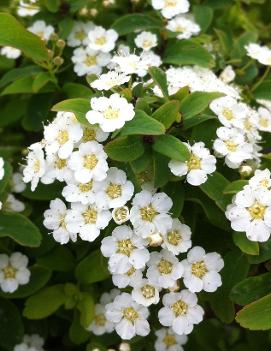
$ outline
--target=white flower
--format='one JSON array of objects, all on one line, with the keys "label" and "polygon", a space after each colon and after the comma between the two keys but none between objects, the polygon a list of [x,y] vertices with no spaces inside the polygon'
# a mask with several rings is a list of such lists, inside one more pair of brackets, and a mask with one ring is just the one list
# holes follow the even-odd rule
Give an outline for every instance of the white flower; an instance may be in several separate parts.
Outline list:
[{"label": "white flower", "polygon": [[148,281],[150,280],[144,279],[136,279],[133,283],[132,297],[134,301],[138,303],[140,305],[146,306],[147,307],[153,304],[157,304],[159,301],[159,292],[160,288],[153,284]]},{"label": "white flower", "polygon": [[135,114],[133,105],[127,102],[127,100],[119,95],[120,94],[114,93],[109,98],[103,97],[95,98],[97,97],[91,98],[91,106],[92,110],[88,111],[86,115],[87,120],[92,124],[98,123],[104,132],[111,132],[115,130],[123,127],[126,121],[132,120]]},{"label": "white flower", "polygon": [[210,109],[217,115],[219,120],[224,126],[229,127],[235,126],[236,127],[241,128],[244,119],[248,113],[248,106],[243,103],[237,102],[237,100],[229,96],[226,96],[213,100],[210,105]]},{"label": "white flower", "polygon": [[43,225],[48,229],[53,230],[52,234],[55,240],[61,244],[65,244],[69,242],[70,238],[74,243],[77,239],[77,234],[69,232],[67,228],[67,215],[69,212],[66,207],[65,203],[59,199],[55,199],[50,202],[50,208],[44,212],[44,218]]},{"label": "white flower", "polygon": [[97,198],[97,193],[100,188],[100,182],[96,182],[92,180],[87,183],[80,183],[74,180],[70,182],[62,189],[62,194],[66,201],[74,203],[75,202],[81,203],[85,205],[95,203]]},{"label": "white flower", "polygon": [[19,49],[11,47],[12,46],[5,46],[0,49],[0,51],[1,55],[5,56],[10,59],[16,59],[21,56],[21,51]]},{"label": "white flower", "polygon": [[149,312],[147,308],[138,304],[134,302],[130,294],[126,293],[121,293],[123,294],[118,295],[112,303],[106,305],[106,315],[107,319],[115,324],[115,329],[117,333],[122,339],[127,340],[131,339],[136,335],[144,336],[148,335],[150,331],[150,327],[147,319],[149,315]]},{"label": "white flower", "polygon": [[218,137],[214,142],[213,148],[219,157],[225,157],[225,162],[227,166],[234,169],[239,167],[242,163],[245,160],[253,158],[252,154],[253,152],[253,148],[251,144],[247,142],[244,135],[240,129],[232,128],[221,127],[217,129],[216,133]]},{"label": "white flower", "polygon": [[0,158],[0,179],[1,181],[4,177],[5,172],[4,167],[4,160],[1,156]]},{"label": "white flower", "polygon": [[112,214],[113,219],[115,222],[115,223],[119,225],[124,223],[128,221],[130,218],[130,212],[128,207],[126,206],[120,206],[122,207],[117,207],[113,209]]},{"label": "white flower", "polygon": [[17,8],[17,12],[18,16],[22,17],[33,16],[39,12],[40,10],[39,6],[38,5],[35,0],[31,0],[30,3],[23,1],[25,0],[20,0],[19,4]]},{"label": "white flower", "polygon": [[266,46],[260,46],[259,44],[251,43],[246,46],[245,45],[246,52],[247,50],[247,55],[254,59],[255,59],[259,62],[264,65],[271,65],[271,49],[270,49]]},{"label": "white flower", "polygon": [[126,172],[115,167],[110,167],[105,180],[100,183],[100,190],[97,196],[96,202],[100,207],[105,208],[115,208],[123,206],[130,200],[133,195],[134,191],[134,187],[132,182],[127,180]]},{"label": "white flower", "polygon": [[41,20],[37,20],[31,25],[33,26],[28,27],[28,30],[41,38],[42,40],[47,41],[49,40],[51,36],[54,32],[54,27],[50,25],[47,25],[45,21]]},{"label": "white flower", "polygon": [[112,278],[113,284],[119,288],[125,288],[128,286],[133,286],[135,281],[142,279],[142,270],[138,269],[135,269],[132,265],[125,273],[119,274],[114,273],[112,274]]},{"label": "white flower", "polygon": [[90,84],[92,88],[99,90],[109,90],[116,86],[118,86],[122,85],[126,83],[130,80],[130,76],[128,76],[124,74],[113,71],[110,71],[106,73],[101,75],[97,80],[95,80]]},{"label": "white flower", "polygon": [[57,155],[49,155],[46,160],[46,171],[44,175],[42,176],[41,181],[44,184],[51,184],[56,180],[62,182],[64,181],[68,183],[72,181],[73,179],[73,174],[72,170],[68,167],[68,160],[59,158]]},{"label": "white flower", "polygon": [[218,287],[222,285],[221,277],[218,273],[224,266],[223,260],[219,254],[215,252],[206,254],[204,249],[198,246],[191,248],[187,255],[187,258],[181,262],[184,267],[183,281],[185,286],[192,292],[199,292],[203,290],[207,292],[212,292],[216,291]]},{"label": "white flower", "polygon": [[[141,61],[140,56],[134,54],[124,53],[120,53],[119,55],[115,55],[112,59],[112,63],[114,63],[118,65],[117,69],[126,75],[137,74],[139,74],[141,70]],[[145,70],[144,72],[143,76],[144,74],[145,76]]]},{"label": "white flower", "polygon": [[169,20],[169,21],[166,27],[169,31],[173,32],[178,33],[177,38],[178,39],[182,40],[183,39],[188,39],[195,35],[199,34],[200,30],[200,28],[198,24],[194,21],[193,17],[192,17],[188,15],[181,15]]},{"label": "white flower", "polygon": [[160,309],[158,315],[160,323],[164,326],[171,327],[176,334],[181,335],[185,334],[186,336],[192,332],[194,325],[200,323],[203,319],[204,310],[196,303],[198,302],[196,294],[192,293],[188,290],[185,289],[178,293],[174,293],[172,292],[164,295],[163,299],[163,303],[164,307]]},{"label": "white flower", "polygon": [[105,257],[109,257],[109,268],[112,273],[125,274],[131,268],[140,269],[144,268],[146,264],[150,257],[148,250],[145,248],[146,244],[145,240],[141,238],[136,236],[130,227],[125,225],[123,225],[114,229],[111,236],[106,237],[102,240],[101,249],[102,253]]},{"label": "white flower", "polygon": [[30,150],[26,158],[27,162],[26,166],[23,170],[23,180],[26,184],[27,183],[31,182],[31,190],[34,191],[38,184],[39,180],[45,173],[46,167],[46,163],[44,158],[44,154],[43,147],[41,143],[35,143],[30,146],[29,149]]},{"label": "white flower", "polygon": [[151,283],[163,288],[168,288],[173,287],[175,283],[178,279],[182,277],[183,273],[183,266],[175,256],[164,248],[161,252],[153,252],[151,253],[149,262],[147,264],[149,268],[148,269],[146,275],[150,282]]},{"label": "white flower", "polygon": [[23,212],[25,209],[25,204],[21,201],[17,200],[13,194],[8,194],[8,196],[4,205],[5,210],[9,211],[18,212]]},{"label": "white flower", "polygon": [[28,265],[28,257],[18,252],[14,252],[9,256],[5,254],[0,254],[0,287],[4,293],[5,292],[12,293],[18,289],[19,285],[24,285],[28,283],[30,279],[30,272],[27,267]]},{"label": "white flower", "polygon": [[96,26],[93,30],[89,31],[88,35],[89,41],[88,45],[90,49],[96,50],[103,51],[101,52],[107,53],[111,51],[115,48],[115,43],[118,38],[118,34],[115,30],[111,29],[107,30],[102,27],[98,26]]},{"label": "white flower", "polygon": [[109,134],[110,133],[105,132],[97,125],[86,125],[88,126],[83,126],[83,136],[81,140],[81,142],[86,142],[95,140],[99,142],[99,143],[103,142],[108,138]]},{"label": "white flower", "polygon": [[144,31],[142,32],[136,36],[135,41],[135,43],[137,47],[142,49],[148,51],[154,47],[158,46],[157,45],[157,36],[150,32]]},{"label": "white flower", "polygon": [[186,344],[188,339],[186,335],[177,335],[177,334],[173,332],[171,328],[161,328],[155,332],[155,334],[157,338],[155,344],[155,350],[158,351],[184,351],[182,345]]},{"label": "white flower", "polygon": [[148,74],[148,69],[151,67],[159,67],[162,63],[161,57],[153,52],[154,51],[150,50],[148,51],[143,51],[140,57],[141,63],[140,61],[139,69],[137,73],[139,77],[143,77]]},{"label": "white flower", "polygon": [[37,334],[33,334],[31,335],[24,335],[23,341],[22,343],[15,346],[13,351],[44,351],[43,347],[44,343],[44,339]]},{"label": "white flower", "polygon": [[260,131],[269,132],[270,134],[271,130],[271,111],[265,108],[261,107],[258,110],[258,112],[259,118],[257,122],[257,126]]},{"label": "white flower", "polygon": [[186,0],[152,0],[152,4],[153,8],[157,10],[161,10],[162,15],[166,18],[171,18],[181,13],[185,13],[189,11],[189,2]]},{"label": "white flower", "polygon": [[74,151],[71,156],[68,162],[69,167],[74,171],[74,176],[76,180],[81,183],[88,183],[92,180],[101,181],[106,178],[108,167],[107,160],[106,162],[107,156],[103,149],[102,145],[95,141],[91,141],[89,142],[80,144],[78,151]]},{"label": "white flower", "polygon": [[150,191],[144,190],[134,196],[132,203],[132,207],[130,211],[130,219],[135,229],[135,233],[140,236],[146,238],[155,232],[159,232],[164,233],[171,228],[172,223],[172,219],[168,212],[172,206],[172,200],[164,193],[157,193],[153,195]]},{"label": "white flower", "polygon": [[101,52],[96,50],[94,50],[88,47],[84,48],[80,47],[73,51],[73,55],[71,59],[74,64],[74,70],[77,75],[80,76],[91,74],[95,74],[99,75],[102,71],[102,68],[106,66],[110,62],[111,56],[110,54]]},{"label": "white flower", "polygon": [[250,187],[256,189],[261,187],[265,189],[270,189],[271,187],[271,181],[270,176],[271,178],[271,173],[269,169],[259,170],[260,169],[256,170],[254,175],[249,181],[249,183]]},{"label": "white flower", "polygon": [[113,323],[106,318],[105,311],[106,313],[105,306],[102,304],[96,304],[95,307],[94,316],[93,321],[87,329],[87,330],[91,331],[96,335],[102,335],[106,333],[112,333],[114,329],[114,323]]},{"label": "white flower", "polygon": [[67,45],[71,47],[74,47],[82,45],[88,45],[89,40],[88,39],[88,32],[94,28],[94,24],[91,21],[86,23],[82,22],[76,22],[74,25],[72,30],[69,35],[67,39]]},{"label": "white flower", "polygon": [[226,83],[230,83],[235,79],[236,75],[236,74],[232,66],[230,65],[229,65],[225,67],[223,71],[222,71],[220,75],[220,79],[222,79],[222,81]]},{"label": "white flower", "polygon": [[111,215],[110,211],[106,210],[99,209],[95,204],[85,205],[78,203],[71,203],[71,210],[67,214],[65,218],[66,224],[67,229],[72,233],[78,233],[82,240],[88,241],[92,242],[100,235],[100,230],[105,228],[108,224],[111,219]]},{"label": "white flower", "polygon": [[232,229],[239,232],[245,232],[248,239],[252,241],[264,242],[269,239],[271,232],[271,192],[265,188],[254,189],[249,186],[245,186],[243,190],[237,193],[232,204],[227,207],[226,216],[231,222]]},{"label": "white flower", "polygon": [[186,175],[187,182],[192,185],[197,186],[201,185],[207,181],[207,175],[213,173],[216,169],[216,159],[210,152],[205,146],[204,142],[198,142],[191,146],[186,143],[184,143],[190,152],[190,157],[188,161],[184,162],[173,160],[169,161],[169,167],[172,173],[177,176],[182,176]]},{"label": "white flower", "polygon": [[59,158],[63,159],[67,159],[71,154],[73,150],[75,144],[81,139],[83,135],[83,131],[81,127],[80,123],[70,123],[70,120],[66,121],[66,118],[58,118],[48,125],[44,127],[44,131],[45,149],[47,155],[53,155],[57,154]]},{"label": "white flower", "polygon": [[191,237],[191,231],[190,227],[180,222],[179,219],[175,218],[173,220],[172,226],[166,233],[162,234],[163,240],[162,247],[167,249],[175,255],[179,255],[181,253],[187,252],[188,249],[192,246]]},{"label": "white flower", "polygon": [[[23,177],[21,173],[17,172],[16,172],[12,174],[12,178],[11,185],[12,192],[19,193],[23,192],[25,190],[26,186],[26,185],[23,181]],[[1,159],[0,161],[0,170],[1,168]],[[1,178],[1,170],[0,172],[0,180]]]}]

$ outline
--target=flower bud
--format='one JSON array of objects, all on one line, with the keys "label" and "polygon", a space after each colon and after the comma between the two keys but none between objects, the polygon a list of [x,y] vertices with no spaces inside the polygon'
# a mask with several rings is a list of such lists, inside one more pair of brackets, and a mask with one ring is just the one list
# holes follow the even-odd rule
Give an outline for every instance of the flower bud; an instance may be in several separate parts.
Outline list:
[{"label": "flower bud", "polygon": [[155,232],[157,233],[154,233],[150,236],[148,237],[149,245],[149,246],[153,247],[157,247],[161,246],[162,242],[163,244],[163,239],[160,233],[159,232]]},{"label": "flower bud", "polygon": [[127,342],[122,342],[119,347],[119,351],[131,351],[131,347],[130,344],[126,343]]},{"label": "flower bud", "polygon": [[56,46],[60,48],[64,48],[66,44],[64,40],[63,39],[59,39],[56,43]]},{"label": "flower bud", "polygon": [[253,172],[253,170],[251,166],[249,165],[243,165],[239,168],[239,172],[242,178],[246,178],[250,177]]},{"label": "flower bud", "polygon": [[57,56],[53,59],[53,63],[57,66],[59,66],[63,64],[64,63],[64,59],[62,57],[58,56]]}]

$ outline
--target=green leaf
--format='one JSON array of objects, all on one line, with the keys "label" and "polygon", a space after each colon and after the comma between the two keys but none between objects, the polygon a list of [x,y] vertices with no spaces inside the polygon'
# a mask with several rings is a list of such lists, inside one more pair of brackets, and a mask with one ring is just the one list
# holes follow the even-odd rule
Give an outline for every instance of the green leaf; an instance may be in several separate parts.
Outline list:
[{"label": "green leaf", "polygon": [[33,93],[33,87],[32,89],[33,82],[33,78],[30,76],[26,76],[28,77],[23,77],[16,80],[9,85],[2,91],[1,96],[7,95],[18,94],[29,93]]},{"label": "green leaf", "polygon": [[138,110],[136,110],[134,118],[130,121],[127,122],[121,130],[121,134],[122,136],[133,135],[160,135],[165,133],[165,128],[163,124],[151,117],[147,115],[144,111]]},{"label": "green leaf", "polygon": [[186,120],[199,114],[203,112],[209,105],[213,100],[222,96],[224,95],[220,93],[204,92],[194,92],[189,95],[183,99],[180,106],[180,110],[183,115],[184,120]]},{"label": "green leaf", "polygon": [[196,23],[199,24],[200,28],[201,28],[201,32],[205,32],[208,29],[212,22],[213,18],[214,11],[213,10],[211,7],[202,5],[197,5],[193,7],[193,11]]},{"label": "green leaf", "polygon": [[38,266],[39,265],[35,265],[30,268],[31,275],[30,276],[30,280],[28,284],[19,286],[19,288],[13,293],[2,293],[1,291],[1,296],[3,296],[10,299],[19,299],[27,297],[34,294],[44,286],[45,286],[51,277],[51,271],[46,268]]},{"label": "green leaf", "polygon": [[17,102],[20,103],[20,108],[18,108],[18,104],[14,104],[14,102],[12,98],[11,100],[1,106],[0,123],[0,127],[5,127],[15,123],[23,117],[26,111],[26,108],[28,101],[19,99],[18,100]]},{"label": "green leaf", "polygon": [[16,306],[12,303],[6,299],[1,298],[0,301],[0,347],[6,350],[13,350],[15,345],[21,343],[23,338],[24,332],[24,328],[20,313]]},{"label": "green leaf", "polygon": [[45,318],[51,315],[58,310],[60,306],[62,306],[65,302],[64,286],[60,284],[48,287],[47,287],[40,291],[36,294],[28,298],[25,303],[25,307],[23,311],[23,314],[26,318],[36,320]]},{"label": "green leaf", "polygon": [[270,294],[246,306],[240,311],[237,313],[236,320],[242,327],[252,330],[266,330],[271,329],[271,294]]},{"label": "green leaf", "polygon": [[234,232],[233,235],[233,240],[236,246],[240,248],[241,251],[247,254],[252,255],[259,255],[259,246],[258,242],[254,242],[249,240],[246,236],[245,233]]},{"label": "green leaf", "polygon": [[126,162],[133,161],[140,157],[144,152],[144,148],[143,143],[141,138],[136,136],[129,136],[127,137],[120,137],[115,139],[111,141],[105,145],[105,151],[112,160],[114,160],[122,162]]},{"label": "green leaf", "polygon": [[107,261],[103,256],[100,251],[101,250],[96,250],[98,251],[95,251],[90,254],[79,263],[76,269],[75,273],[76,277],[81,283],[85,284],[89,284],[105,280],[106,279],[110,276],[110,274],[107,268]]},{"label": "green leaf", "polygon": [[76,98],[83,98],[90,99],[91,95],[92,95],[92,91],[84,85],[83,84],[73,83],[67,82],[69,83],[64,84],[63,89],[63,90],[67,95],[69,99]]},{"label": "green leaf", "polygon": [[248,181],[246,180],[237,180],[227,185],[223,192],[226,195],[233,195],[237,193],[242,190],[243,190],[244,186],[248,184]]},{"label": "green leaf", "polygon": [[89,339],[90,335],[89,331],[88,331],[84,328],[81,326],[79,318],[79,313],[74,314],[74,318],[71,325],[69,329],[69,337],[73,344],[74,343],[75,345],[79,345],[86,342]]},{"label": "green leaf", "polygon": [[52,107],[52,111],[60,111],[73,112],[80,123],[89,125],[89,123],[86,118],[86,114],[90,109],[90,103],[88,99],[80,98],[76,98],[74,99],[70,99],[62,101],[58,103]]},{"label": "green leaf", "polygon": [[258,264],[266,261],[271,259],[271,242],[270,240],[265,243],[261,243],[259,244],[259,248],[260,248],[258,256],[249,256],[248,259],[251,264]]},{"label": "green leaf", "polygon": [[7,13],[0,13],[0,45],[5,46],[5,45],[14,47],[23,51],[24,55],[36,61],[44,61],[48,60],[48,52],[43,41],[36,35],[26,30],[14,17]]},{"label": "green leaf", "polygon": [[171,126],[174,122],[180,122],[181,120],[181,116],[179,112],[179,110],[180,106],[179,101],[173,100],[168,102],[167,102],[161,106],[153,113],[152,117],[163,123],[166,129],[170,128]]},{"label": "green leaf", "polygon": [[164,63],[178,65],[196,65],[204,67],[212,67],[214,64],[214,60],[212,56],[208,51],[198,44],[197,44],[191,40],[184,40],[182,41],[174,41],[166,48],[165,53],[163,60]]},{"label": "green leaf", "polygon": [[267,81],[263,81],[253,92],[253,96],[254,94],[255,99],[266,99],[271,100],[271,80],[265,80]]},{"label": "green leaf", "polygon": [[37,247],[41,244],[41,234],[38,228],[26,217],[18,213],[13,213],[0,211],[0,237],[9,237],[22,246]]},{"label": "green leaf", "polygon": [[249,304],[266,295],[271,293],[271,272],[270,272],[256,276],[247,278],[236,284],[232,289],[230,294],[230,298],[237,304],[243,306]]},{"label": "green leaf", "polygon": [[35,77],[32,85],[32,89],[34,93],[36,93],[42,89],[49,81],[52,81],[52,79],[51,75],[47,72],[42,72],[38,73],[36,77]]},{"label": "green leaf", "polygon": [[134,33],[135,31],[139,31],[151,29],[159,29],[162,25],[162,23],[160,19],[156,17],[147,14],[143,14],[136,13],[132,14],[125,15],[119,18],[113,23],[112,28],[117,31],[119,35],[125,35],[129,33]]},{"label": "green leaf", "polygon": [[188,119],[184,119],[183,122],[183,129],[186,130],[187,130],[194,127],[199,125],[200,124],[210,120],[217,120],[217,118],[215,115],[203,114],[199,114],[195,116]]},{"label": "green leaf", "polygon": [[176,160],[183,162],[187,161],[190,157],[190,153],[188,149],[185,145],[185,144],[175,137],[171,135],[165,135],[158,137],[153,145],[153,149],[157,152],[171,159]]},{"label": "green leaf", "polygon": [[164,97],[168,97],[167,80],[166,73],[159,68],[157,67],[150,67],[149,69],[149,73],[151,76],[156,85],[160,88]]},{"label": "green leaf", "polygon": [[226,208],[230,201],[231,197],[227,196],[223,194],[224,189],[228,186],[229,182],[224,176],[217,172],[214,172],[214,173],[208,176],[208,180],[203,184],[200,187],[203,192],[209,197],[213,200],[214,200],[218,207],[224,212]]},{"label": "green leaf", "polygon": [[163,186],[168,183],[169,180],[171,176],[171,173],[168,164],[169,161],[167,157],[159,153],[153,152],[153,170],[154,186],[158,188]]},{"label": "green leaf", "polygon": [[55,198],[60,196],[63,186],[63,184],[59,182],[56,182],[52,184],[44,184],[40,183],[37,187],[34,192],[32,191],[31,190],[29,183],[26,188],[22,194],[25,198],[33,200],[39,200],[48,201]]},{"label": "green leaf", "polygon": [[[12,168],[10,164],[5,159],[4,162],[4,176],[0,181],[0,195],[3,192],[8,185],[10,180],[12,176]],[[1,231],[1,226],[0,229]]]},{"label": "green leaf", "polygon": [[93,298],[89,293],[82,293],[81,296],[81,298],[77,306],[77,307],[80,312],[80,323],[83,327],[87,328],[91,323],[93,321],[94,315],[94,308],[95,306]]},{"label": "green leaf", "polygon": [[38,73],[42,71],[40,67],[38,66],[32,65],[28,65],[30,66],[21,67],[10,70],[6,73],[4,74],[0,80],[0,89],[9,83],[10,83],[20,78],[36,75],[36,73]]},{"label": "green leaf", "polygon": [[60,0],[44,0],[45,4],[45,5],[50,12],[56,13],[58,11],[60,4]]},{"label": "green leaf", "polygon": [[185,195],[184,187],[182,183],[180,182],[170,182],[164,187],[163,191],[171,198],[173,202],[173,206],[170,210],[170,212],[173,218],[178,218],[181,214],[184,205]]},{"label": "green leaf", "polygon": [[54,271],[65,272],[73,270],[75,265],[75,259],[70,250],[66,247],[62,246],[58,246],[45,255],[40,257],[37,259],[37,263],[42,266]]}]

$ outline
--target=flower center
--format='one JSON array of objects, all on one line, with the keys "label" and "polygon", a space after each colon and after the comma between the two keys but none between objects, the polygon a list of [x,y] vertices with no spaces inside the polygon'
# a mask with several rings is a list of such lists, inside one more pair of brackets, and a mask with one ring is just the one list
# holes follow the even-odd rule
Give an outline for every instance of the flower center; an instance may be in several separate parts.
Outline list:
[{"label": "flower center", "polygon": [[152,205],[151,205],[144,207],[140,209],[141,218],[145,221],[152,222],[153,220],[156,216],[158,214]]},{"label": "flower center", "polygon": [[159,271],[162,275],[166,275],[171,273],[173,268],[173,264],[170,262],[162,258],[157,266],[157,267]]},{"label": "flower center", "polygon": [[238,145],[231,140],[227,140],[229,141],[225,141],[225,144],[227,148],[230,152],[234,152],[238,149],[237,148]]},{"label": "flower center", "polygon": [[128,209],[124,207],[120,207],[115,210],[114,215],[115,219],[118,221],[126,220],[128,217]]},{"label": "flower center", "polygon": [[183,33],[185,30],[185,28],[183,26],[179,25],[177,25],[174,31],[179,33]]},{"label": "flower center", "polygon": [[86,37],[86,32],[85,34],[84,30],[80,30],[76,32],[74,36],[75,36],[76,39],[81,40],[85,39]]},{"label": "flower center", "polygon": [[246,118],[246,120],[244,122],[244,126],[246,130],[250,131],[253,127],[253,125],[249,119],[250,118]]},{"label": "flower center", "polygon": [[263,205],[258,202],[255,202],[252,206],[248,208],[249,213],[252,219],[258,219],[262,220],[264,217],[267,206]]},{"label": "flower center", "polygon": [[104,111],[104,118],[109,119],[117,119],[119,116],[119,111],[120,113],[119,109],[114,109],[111,107],[108,108],[108,109]]},{"label": "flower center", "polygon": [[192,154],[190,158],[187,162],[188,169],[189,171],[199,169],[201,168],[201,162],[200,158],[193,154]]},{"label": "flower center", "polygon": [[265,179],[261,180],[260,183],[261,186],[267,188],[269,188],[269,181],[266,177]]},{"label": "flower center", "polygon": [[104,36],[102,36],[95,39],[95,44],[100,45],[104,45],[107,41],[106,37]]},{"label": "flower center", "polygon": [[59,221],[59,226],[65,229],[66,229],[65,215],[61,215]]},{"label": "flower center", "polygon": [[55,164],[56,168],[61,169],[65,168],[67,164],[67,161],[64,159],[57,158],[57,161],[56,159]]},{"label": "flower center", "polygon": [[106,190],[107,195],[112,199],[115,199],[121,196],[122,194],[122,188],[120,184],[118,184],[110,183]]},{"label": "flower center", "polygon": [[152,42],[150,40],[146,39],[145,39],[142,44],[142,47],[146,49],[146,48],[150,48],[152,46]]},{"label": "flower center", "polygon": [[167,241],[172,245],[177,246],[181,240],[182,238],[181,234],[177,231],[169,231],[167,234]]},{"label": "flower center", "polygon": [[166,0],[165,3],[165,7],[175,7],[177,3],[177,1],[175,0]]},{"label": "flower center", "polygon": [[9,265],[2,269],[2,270],[4,274],[4,279],[15,279],[16,275],[17,269],[16,270],[13,266]]},{"label": "flower center", "polygon": [[83,184],[85,183],[80,183],[79,186],[80,191],[83,192],[88,192],[92,190],[93,185],[93,181],[90,181],[90,182]]},{"label": "flower center", "polygon": [[129,257],[133,251],[136,247],[135,247],[130,239],[122,239],[124,240],[119,240],[117,244],[118,246],[117,250],[116,252],[124,255]]},{"label": "flower center", "polygon": [[104,326],[106,323],[106,316],[105,318],[104,314],[99,314],[100,315],[97,315],[94,317],[95,323],[97,326]]},{"label": "flower center", "polygon": [[83,214],[84,219],[86,224],[95,224],[97,219],[97,212],[96,210],[92,208],[88,208]]},{"label": "flower center", "polygon": [[57,140],[60,145],[64,145],[69,139],[69,135],[67,130],[62,130],[60,131],[59,131],[57,136]]},{"label": "flower center", "polygon": [[94,66],[98,63],[97,62],[96,56],[92,55],[87,55],[84,61],[85,65],[86,63],[86,66],[91,67],[89,66]]},{"label": "flower center", "polygon": [[98,160],[95,154],[90,154],[85,156],[84,157],[84,167],[90,170],[94,169],[96,166],[98,162]]},{"label": "flower center", "polygon": [[148,284],[147,284],[141,288],[142,295],[147,299],[153,298],[155,295],[155,288],[152,286]]},{"label": "flower center", "polygon": [[39,172],[41,167],[40,162],[39,160],[35,160],[34,165],[33,163],[33,167],[34,173],[38,173]]},{"label": "flower center", "polygon": [[192,264],[192,268],[191,270],[193,275],[199,278],[203,278],[203,277],[208,271],[208,270],[204,261],[199,261]]},{"label": "flower center", "polygon": [[133,275],[136,271],[137,270],[133,267],[131,267],[125,274],[129,277]]},{"label": "flower center", "polygon": [[259,121],[260,126],[264,128],[267,128],[269,126],[269,122],[267,118],[261,117]]},{"label": "flower center", "polygon": [[177,300],[171,307],[171,308],[176,317],[182,316],[186,314],[188,309],[188,305],[182,300]]},{"label": "flower center", "polygon": [[172,346],[177,344],[176,339],[174,336],[175,335],[168,334],[164,337],[163,341],[167,348],[168,348]]},{"label": "flower center", "polygon": [[132,307],[128,307],[123,310],[123,317],[132,323],[134,323],[139,316],[136,310]]},{"label": "flower center", "polygon": [[83,134],[83,141],[86,142],[90,141],[95,140],[96,136],[96,133],[94,129],[90,128],[85,128]]},{"label": "flower center", "polygon": [[227,108],[224,108],[222,113],[225,118],[229,121],[232,121],[230,120],[234,119],[234,115],[231,109]]}]

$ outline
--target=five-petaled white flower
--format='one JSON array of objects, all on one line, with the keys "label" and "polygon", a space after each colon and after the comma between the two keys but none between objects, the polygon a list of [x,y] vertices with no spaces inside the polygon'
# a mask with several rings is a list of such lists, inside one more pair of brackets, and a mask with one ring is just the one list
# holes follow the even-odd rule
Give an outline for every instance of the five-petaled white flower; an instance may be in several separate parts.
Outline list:
[{"label": "five-petaled white flower", "polygon": [[153,304],[157,304],[159,301],[159,293],[160,287],[157,286],[153,284],[147,279],[135,279],[133,282],[132,298],[139,304],[147,307]]},{"label": "five-petaled white flower", "polygon": [[271,64],[271,49],[266,46],[262,46],[258,44],[254,43],[251,43],[246,46],[245,45],[246,52],[247,50],[247,55],[254,59],[255,59],[259,62],[264,65],[270,66]]},{"label": "five-petaled white flower", "polygon": [[31,25],[33,26],[28,27],[28,30],[41,38],[42,40],[47,41],[49,40],[51,36],[54,32],[54,27],[50,25],[47,25],[45,21],[41,20],[37,20]]},{"label": "five-petaled white flower", "polygon": [[10,59],[16,59],[21,56],[21,51],[19,49],[11,47],[12,46],[5,46],[0,49],[0,54]]},{"label": "five-petaled white flower", "polygon": [[166,18],[171,18],[179,14],[188,12],[189,8],[189,2],[186,0],[152,0],[152,4],[153,8],[157,10],[161,10],[162,15]]},{"label": "five-petaled white flower", "polygon": [[35,143],[30,146],[29,149],[30,150],[26,158],[27,162],[26,166],[23,170],[23,179],[25,183],[27,183],[31,182],[31,190],[34,191],[37,186],[40,179],[45,173],[46,169],[46,163],[44,157],[43,145],[40,143]]},{"label": "five-petaled white flower", "polygon": [[80,76],[91,74],[99,74],[102,72],[102,68],[106,66],[110,61],[111,56],[109,53],[105,53],[92,49],[89,47],[79,47],[73,51],[73,55],[71,59],[74,64],[74,70],[77,75]]},{"label": "five-petaled white flower", "polygon": [[136,46],[146,51],[148,51],[154,47],[157,46],[157,36],[150,32],[144,31],[142,32],[136,36],[135,41]]},{"label": "five-petaled white flower", "polygon": [[166,27],[169,31],[177,33],[177,39],[181,40],[184,39],[188,39],[193,36],[199,34],[200,30],[200,28],[198,24],[194,21],[193,17],[186,15],[181,15],[169,20],[169,21]]},{"label": "five-petaled white flower", "polygon": [[98,50],[102,52],[107,53],[111,51],[115,48],[116,42],[118,38],[118,34],[115,30],[111,29],[107,30],[104,28],[100,26],[96,26],[92,31],[91,29],[88,33],[88,37],[89,41],[88,43],[89,47],[90,48],[94,50]]},{"label": "five-petaled white flower", "polygon": [[88,37],[88,32],[94,28],[94,24],[90,21],[85,23],[83,22],[76,22],[73,27],[67,39],[67,45],[71,47],[74,47],[82,45],[88,45],[89,40]]},{"label": "five-petaled white flower", "polygon": [[101,75],[99,78],[95,80],[90,84],[92,88],[99,90],[109,90],[116,86],[118,86],[122,85],[126,83],[130,80],[130,76],[126,75],[122,73],[119,73],[115,71],[110,71]]},{"label": "five-petaled white flower", "polygon": [[188,339],[186,335],[177,335],[177,334],[173,332],[171,328],[161,328],[155,332],[155,334],[157,338],[155,342],[155,350],[158,351],[184,351],[183,347],[182,346],[186,343]]}]

